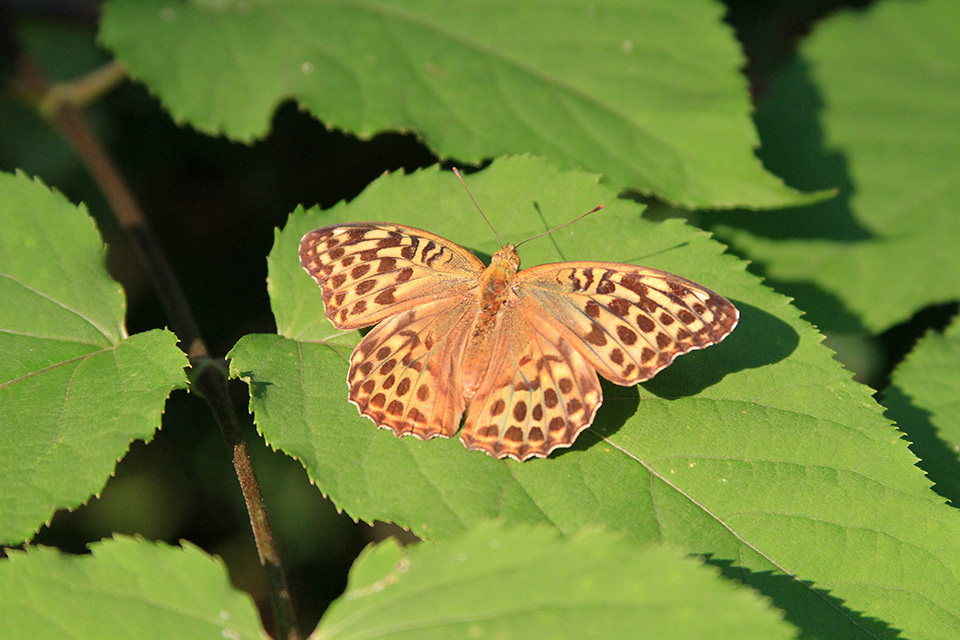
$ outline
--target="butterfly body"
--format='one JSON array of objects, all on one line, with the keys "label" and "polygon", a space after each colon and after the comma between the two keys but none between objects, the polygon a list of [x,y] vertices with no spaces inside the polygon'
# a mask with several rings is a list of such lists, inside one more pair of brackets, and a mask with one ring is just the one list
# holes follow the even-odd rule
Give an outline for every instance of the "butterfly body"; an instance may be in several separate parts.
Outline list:
[{"label": "butterfly body", "polygon": [[592,421],[603,399],[597,373],[622,386],[649,379],[679,354],[718,343],[735,328],[739,313],[725,298],[687,279],[654,269],[621,263],[572,262],[543,265],[520,271],[516,249],[510,244],[494,254],[489,267],[459,245],[425,231],[392,223],[354,223],[320,228],[305,235],[300,244],[301,264],[321,287],[326,314],[338,329],[353,329],[376,324],[352,353],[348,376],[349,400],[380,427],[426,439],[455,434],[466,411],[461,440],[469,448],[520,460],[549,455],[555,448],[569,446]]},{"label": "butterfly body", "polygon": [[[462,356],[461,389],[466,399],[472,399],[490,366],[490,354],[495,350],[494,342],[501,322],[501,317],[510,303],[515,305],[517,298],[513,291],[517,271],[519,267],[519,259],[513,246],[507,245],[492,257],[491,264],[484,269],[478,287],[470,293],[478,298],[477,305],[479,312]],[[509,300],[512,293],[513,299]]]}]

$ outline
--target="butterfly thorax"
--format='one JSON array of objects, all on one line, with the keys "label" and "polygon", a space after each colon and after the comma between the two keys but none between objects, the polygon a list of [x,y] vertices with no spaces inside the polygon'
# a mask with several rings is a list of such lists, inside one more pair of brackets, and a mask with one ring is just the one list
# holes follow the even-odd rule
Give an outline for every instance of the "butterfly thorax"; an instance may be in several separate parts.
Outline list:
[{"label": "butterfly thorax", "polygon": [[482,272],[480,292],[480,306],[482,314],[495,316],[506,299],[508,290],[519,267],[519,260],[514,246],[508,244],[492,256],[491,264]]},{"label": "butterfly thorax", "polygon": [[519,267],[519,260],[514,246],[508,244],[493,255],[490,265],[481,274],[479,292],[479,312],[473,328],[471,338],[466,344],[466,352],[461,360],[464,364],[461,373],[461,384],[464,395],[468,398],[472,397],[490,365],[498,319],[503,308],[509,299],[510,291]]}]

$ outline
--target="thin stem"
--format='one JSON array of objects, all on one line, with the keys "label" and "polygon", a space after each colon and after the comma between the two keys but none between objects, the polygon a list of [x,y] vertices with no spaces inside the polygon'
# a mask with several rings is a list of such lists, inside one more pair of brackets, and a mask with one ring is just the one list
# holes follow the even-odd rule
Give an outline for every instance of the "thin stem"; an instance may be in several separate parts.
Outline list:
[{"label": "thin stem", "polygon": [[208,403],[224,438],[232,449],[234,465],[248,511],[271,602],[278,638],[297,640],[301,639],[289,590],[257,479],[242,432],[227,391],[227,378],[222,364],[212,360],[182,289],[144,215],[122,177],[89,124],[84,113],[74,101],[87,102],[115,84],[124,72],[122,65],[113,64],[87,77],[86,82],[74,83],[66,87],[50,86],[30,62],[21,57],[18,61],[18,88],[27,95],[39,96],[38,108],[59,130],[74,148],[103,193],[114,216],[127,234],[167,313],[172,328],[187,346],[192,368],[192,388]]},{"label": "thin stem", "polygon": [[[191,388],[195,390],[206,400],[233,452],[233,463],[239,480],[251,523],[256,545],[267,585],[278,636],[290,640],[297,640],[301,637],[296,622],[291,596],[271,528],[257,477],[232,404],[229,398],[225,376],[222,367],[209,360],[195,368]],[[230,424],[230,429],[222,426]]]},{"label": "thin stem", "polygon": [[83,112],[68,103],[63,103],[52,116],[57,126],[79,154],[104,195],[112,212],[130,239],[140,261],[146,271],[165,310],[171,326],[183,342],[188,346],[187,353],[191,359],[210,357],[190,307],[176,277],[146,219],[116,168],[90,126]]},{"label": "thin stem", "polygon": [[60,83],[50,86],[48,91],[42,97],[39,107],[41,113],[48,119],[54,116],[62,104],[69,104],[79,108],[87,105],[107,93],[127,77],[126,65],[117,61],[112,61],[76,81]]}]

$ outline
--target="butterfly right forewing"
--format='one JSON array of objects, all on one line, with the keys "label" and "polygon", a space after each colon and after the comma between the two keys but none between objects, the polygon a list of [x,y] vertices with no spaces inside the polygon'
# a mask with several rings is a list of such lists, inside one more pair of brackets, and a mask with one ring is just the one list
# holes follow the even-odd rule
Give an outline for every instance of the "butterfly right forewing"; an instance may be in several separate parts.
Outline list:
[{"label": "butterfly right forewing", "polygon": [[656,269],[619,263],[577,262],[536,266],[518,273],[521,307],[529,322],[550,322],[575,346],[601,375],[620,385],[631,385],[649,379],[683,353],[717,344],[730,334],[738,322],[739,312],[726,298],[690,280]]}]

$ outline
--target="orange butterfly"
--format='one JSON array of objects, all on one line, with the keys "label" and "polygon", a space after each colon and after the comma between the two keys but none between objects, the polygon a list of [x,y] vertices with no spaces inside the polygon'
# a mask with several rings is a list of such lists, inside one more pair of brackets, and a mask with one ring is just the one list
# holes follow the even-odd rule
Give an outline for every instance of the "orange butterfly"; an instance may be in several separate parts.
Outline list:
[{"label": "orange butterfly", "polygon": [[487,267],[467,249],[434,234],[398,223],[360,222],[323,227],[305,234],[298,249],[302,266],[320,285],[327,318],[341,331],[376,325],[352,352],[348,376],[349,400],[379,427],[391,429],[398,436],[411,434],[423,439],[455,435],[465,409],[467,413],[460,439],[467,448],[519,460],[549,455],[556,448],[570,446],[581,431],[590,426],[603,398],[597,374],[626,387],[649,379],[683,353],[718,343],[734,330],[740,313],[727,299],[687,279],[652,268],[609,262],[568,262],[542,265],[521,271],[515,245],[505,244]]}]

